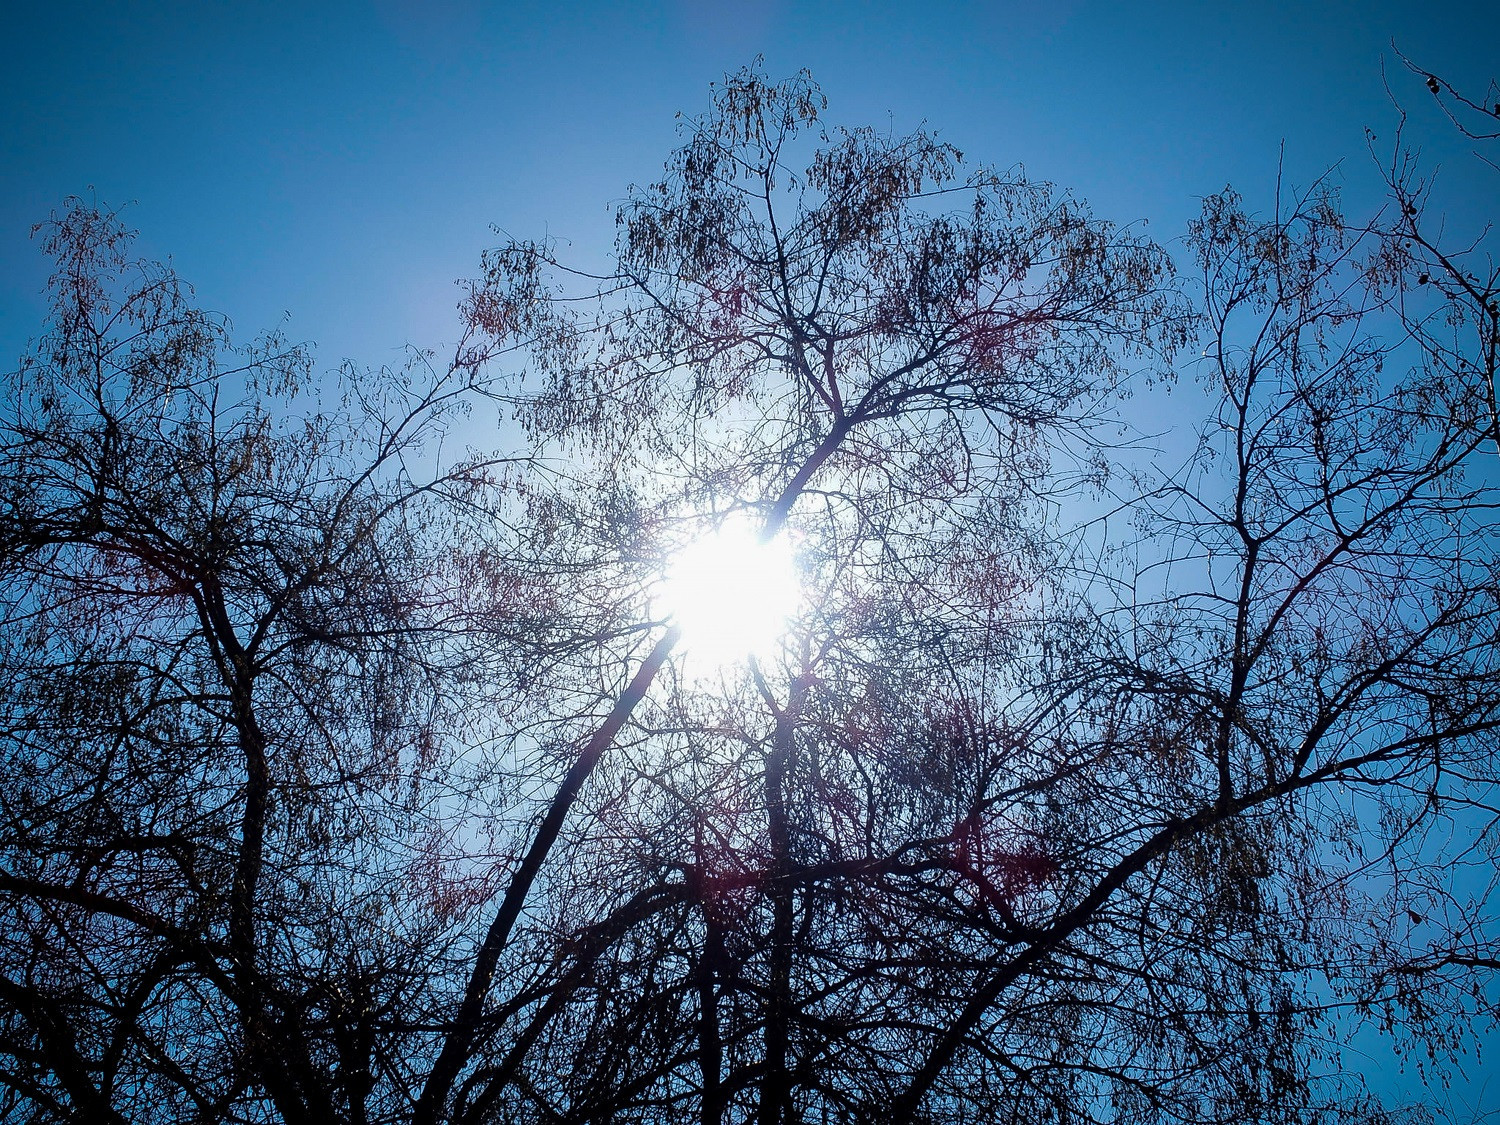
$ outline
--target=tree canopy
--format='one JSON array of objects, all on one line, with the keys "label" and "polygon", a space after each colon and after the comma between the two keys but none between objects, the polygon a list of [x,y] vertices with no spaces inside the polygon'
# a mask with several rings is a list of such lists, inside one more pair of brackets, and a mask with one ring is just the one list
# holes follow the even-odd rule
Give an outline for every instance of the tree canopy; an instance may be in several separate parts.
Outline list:
[{"label": "tree canopy", "polygon": [[[1021,170],[977,166],[933,134],[832,128],[809,76],[774,84],[754,69],[726,78],[655,184],[630,190],[606,277],[571,270],[548,243],[512,241],[490,252],[464,296],[462,340],[451,359],[314,379],[308,353],[274,337],[243,348],[166,267],[134,261],[117,214],[76,199],[38,230],[56,265],[47,333],[8,383],[0,428],[1,714],[0,1121],[405,1122],[1236,1122],[1390,1119],[1339,1063],[1336,1041],[1364,1018],[1441,1061],[1493,1015],[1498,574],[1493,509],[1498,281],[1477,247],[1450,246],[1435,232],[1418,163],[1397,149],[1385,212],[1354,222],[1325,182],[1259,212],[1229,188],[1206,199],[1177,256]],[[761,544],[782,543],[801,587],[773,645],[723,661],[666,609],[674,558],[728,528],[748,563],[717,597],[745,598]],[[1114,435],[1174,381],[1173,410],[1204,409],[1178,459]]]}]

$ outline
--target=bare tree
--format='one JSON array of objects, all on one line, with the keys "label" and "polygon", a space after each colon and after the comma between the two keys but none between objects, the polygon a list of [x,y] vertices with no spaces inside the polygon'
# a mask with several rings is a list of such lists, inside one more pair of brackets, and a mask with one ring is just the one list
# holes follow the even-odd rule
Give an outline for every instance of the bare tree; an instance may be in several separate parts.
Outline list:
[{"label": "bare tree", "polygon": [[[1500,270],[1483,238],[1488,228],[1462,243],[1433,220],[1430,199],[1435,177],[1424,173],[1418,154],[1405,145],[1407,114],[1400,110],[1400,128],[1384,175],[1398,216],[1389,253],[1391,261],[1417,280],[1406,302],[1403,320],[1428,353],[1428,362],[1443,369],[1465,386],[1482,385],[1489,388],[1490,425],[1500,451],[1500,388]],[[1500,173],[1490,150],[1500,135],[1500,87],[1492,81],[1483,101],[1474,101],[1437,76],[1423,71],[1403,56],[1402,61],[1410,72],[1421,75],[1430,94],[1463,137],[1479,143],[1474,153],[1476,162]]]},{"label": "bare tree", "polygon": [[[822,96],[804,76],[779,87],[748,71],[726,82],[659,184],[640,192],[621,210],[618,268],[578,307],[547,247],[514,244],[494,253],[467,306],[472,324],[494,341],[465,357],[477,365],[521,347],[541,389],[516,397],[517,412],[544,449],[567,453],[580,489],[569,510],[567,557],[604,559],[613,596],[593,634],[634,642],[650,580],[669,549],[725,513],[751,513],[766,537],[802,536],[844,598],[868,600],[888,588],[936,613],[930,632],[940,633],[959,608],[946,603],[959,551],[992,568],[1008,541],[1026,551],[1027,475],[1042,471],[1046,431],[1081,432],[1119,370],[1119,353],[1174,333],[1168,261],[1152,245],[1092,219],[1080,203],[1015,173],[963,172],[958,152],[923,133],[895,139],[867,131],[818,133]],[[847,608],[824,607],[841,632],[805,638],[802,655],[735,686],[760,717],[736,735],[755,778],[752,800],[766,837],[737,860],[769,913],[767,943],[737,983],[687,949],[698,1038],[730,1034],[755,1055],[680,1038],[670,1022],[656,1057],[631,1030],[583,1037],[583,1057],[548,1071],[565,1086],[553,1094],[532,1085],[540,1111],[598,1117],[622,1112],[618,1085],[669,1104],[682,1050],[697,1055],[706,1117],[752,1102],[761,1121],[782,1120],[791,1110],[797,1034],[790,1004],[798,870],[810,857],[790,806],[813,681],[831,661],[869,662]],[[533,876],[606,744],[628,730],[632,745],[611,769],[679,788],[670,760],[690,762],[719,739],[661,714],[682,736],[656,739],[624,722],[648,695],[677,638],[665,632],[597,733],[558,737],[584,746],[491,927],[419,1112],[435,1113],[479,1035],[482,1001]],[[715,951],[722,936],[708,860],[671,843],[641,889]],[[497,1071],[464,1081],[459,1106],[489,1107],[525,1075],[517,1058]],[[713,1009],[755,1002],[758,1030],[728,1029]],[[741,834],[702,820],[685,839],[720,849]],[[909,677],[942,654],[900,639]],[[557,710],[564,730],[577,722],[572,699]],[[681,1005],[683,977],[658,1001]],[[645,1015],[631,1004],[621,1015],[632,1026]],[[563,691],[576,692],[580,675],[573,669]]]},{"label": "bare tree", "polygon": [[[164,271],[129,264],[110,218],[78,205],[46,229],[58,265],[53,333],[16,379],[6,414],[4,838],[0,1120],[124,1119],[574,1122],[1302,1121],[1380,1116],[1360,1092],[1320,1078],[1320,1045],[1350,1006],[1379,1011],[1436,1050],[1480,1013],[1496,926],[1481,912],[1492,875],[1497,585],[1483,446],[1493,438],[1493,358],[1464,335],[1440,338],[1422,300],[1474,300],[1423,237],[1421,192],[1395,176],[1396,217],[1351,225],[1321,186],[1259,218],[1230,191],[1209,199],[1188,240],[1196,284],[1182,288],[1164,251],[1019,172],[972,167],[936,137],[826,128],[822,95],[805,75],[779,85],[750,70],[725,81],[658,183],[630,193],[608,277],[570,272],[545,245],[511,243],[491,253],[464,306],[467,335],[445,371],[350,375],[342,408],[292,407],[305,358],[273,343],[229,364],[227,338]],[[804,594],[778,645],[747,662],[707,666],[660,608],[661,577],[681,547],[735,520],[794,544]],[[1187,463],[1143,486],[1101,437],[1131,372],[1193,354],[1207,419]],[[437,464],[430,440],[469,401],[504,402],[529,437],[524,461]]]},{"label": "bare tree", "polygon": [[387,373],[323,388],[344,401],[325,411],[307,395],[308,356],[274,338],[235,352],[222,322],[198,310],[171,271],[129,259],[129,237],[112,214],[77,200],[39,229],[56,264],[50,332],[7,386],[3,438],[4,770],[0,831],[4,838],[1,1068],[10,1095],[5,1119],[198,1119],[367,1120],[369,1101],[403,1063],[375,1031],[384,1020],[400,1025],[426,958],[447,939],[440,915],[403,890],[435,793],[430,781],[476,692],[456,671],[467,652],[450,558],[466,505],[485,492],[496,466],[473,460],[424,477],[424,446],[476,387],[457,378]]},{"label": "bare tree", "polygon": [[[1132,298],[1067,304],[1070,253],[1037,246],[1059,229],[1015,220],[1078,213],[1034,186],[987,174],[961,184],[904,179],[863,147],[892,145],[867,133],[842,136],[795,171],[787,127],[821,107],[796,85],[772,91],[749,76],[725,89],[716,116],[695,124],[668,180],[623,209],[619,274],[604,280],[598,314],[580,321],[545,247],[512,246],[496,254],[470,310],[504,347],[523,346],[544,391],[517,400],[537,436],[567,447],[587,494],[604,498],[577,526],[634,534],[612,584],[624,605],[703,511],[752,511],[801,537],[812,603],[778,659],[707,692],[687,678],[661,686],[594,778],[600,789],[567,845],[591,866],[567,868],[543,899],[591,915],[632,930],[535,1010],[553,1029],[463,1083],[455,1113],[482,1117],[507,1104],[523,1119],[890,1120],[1112,1116],[1120,1120],[1268,1120],[1356,1114],[1359,1093],[1318,1082],[1318,1044],[1342,1003],[1371,1003],[1374,978],[1395,971],[1421,901],[1475,854],[1438,847],[1445,816],[1484,798],[1493,770],[1495,592],[1487,502],[1467,473],[1484,430],[1485,382],[1407,346],[1400,301],[1419,284],[1393,225],[1350,226],[1322,189],[1261,220],[1229,193],[1209,200],[1191,239],[1202,281],[1195,320],[1174,319],[1151,248],[1087,267],[1097,279],[1150,279]],[[1045,500],[1079,486],[1066,439],[1086,440],[1091,370],[1106,372],[1148,323],[1168,346],[1191,324],[1214,401],[1194,460],[1122,513],[1149,534],[1084,554],[1048,535]],[[1435,1006],[1422,1034],[1449,1042],[1470,1009],[1456,992]],[[992,280],[931,272],[983,260],[979,246],[1007,248]],[[909,139],[894,147],[902,170],[955,154]],[[851,218],[836,205],[853,198],[890,222]],[[1115,236],[1072,228],[1096,252]],[[977,197],[959,223],[943,202]]]}]

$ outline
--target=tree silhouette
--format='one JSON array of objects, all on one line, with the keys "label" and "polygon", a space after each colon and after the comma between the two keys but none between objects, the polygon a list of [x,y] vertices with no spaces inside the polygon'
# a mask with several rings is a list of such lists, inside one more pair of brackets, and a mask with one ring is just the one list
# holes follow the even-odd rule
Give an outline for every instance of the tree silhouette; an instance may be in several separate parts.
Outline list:
[{"label": "tree silhouette", "polygon": [[7,387],[4,452],[5,727],[3,996],[7,1119],[235,1119],[269,1111],[286,1120],[333,1119],[341,1103],[356,1120],[381,1078],[376,1026],[421,978],[421,951],[442,942],[441,914],[390,897],[420,840],[428,779],[477,696],[457,670],[481,652],[466,642],[453,597],[452,536],[464,534],[463,506],[485,491],[497,466],[474,461],[419,479],[419,446],[475,386],[444,376],[423,388],[394,373],[344,381],[343,402],[330,411],[294,394],[309,372],[306,355],[274,338],[235,352],[222,323],[196,309],[171,271],[128,258],[129,237],[111,214],[77,200],[39,229],[56,265],[50,331]]},{"label": "tree silhouette", "polygon": [[[1229,190],[1204,202],[1181,283],[1165,251],[1019,172],[973,167],[933,135],[828,129],[816,85],[731,76],[656,184],[630,192],[608,276],[571,272],[546,244],[510,243],[489,254],[463,305],[466,333],[450,366],[343,375],[337,409],[312,405],[305,357],[275,341],[239,354],[166,270],[130,263],[113,217],[77,203],[44,228],[58,268],[51,333],[14,379],[5,414],[3,943],[0,947],[0,1120],[616,1122],[1302,1121],[1379,1115],[1358,1089],[1320,1078],[1320,1044],[1345,1007],[1379,1011],[1436,1050],[1483,1009],[1495,922],[1483,913],[1497,714],[1495,554],[1483,473],[1492,455],[1493,357],[1435,329],[1444,306],[1467,300],[1458,257],[1424,238],[1421,191],[1394,177],[1395,218],[1351,225],[1322,186],[1258,218]],[[792,543],[803,597],[773,652],[713,665],[658,608],[671,557],[718,526]],[[1178,367],[1205,394],[1205,421],[1183,463],[1142,474],[1104,438],[1132,369]],[[524,447],[509,458],[443,459],[463,409],[497,402],[518,422]]]}]

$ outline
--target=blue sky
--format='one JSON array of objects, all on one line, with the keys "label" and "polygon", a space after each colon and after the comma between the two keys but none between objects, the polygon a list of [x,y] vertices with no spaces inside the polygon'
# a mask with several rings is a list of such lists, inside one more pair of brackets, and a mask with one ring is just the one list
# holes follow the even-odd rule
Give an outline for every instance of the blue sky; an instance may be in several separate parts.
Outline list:
[{"label": "blue sky", "polygon": [[[1372,200],[1375,186],[1363,129],[1389,140],[1395,113],[1382,82],[1382,62],[1432,155],[1462,163],[1418,81],[1399,67],[1390,42],[1426,67],[1481,90],[1499,58],[1500,16],[1493,5],[1457,2],[1419,13],[1414,3],[1204,5],[1035,2],[880,4],[733,1],[486,5],[472,0],[370,0],[339,4],[14,4],[0,54],[0,351],[7,369],[39,324],[44,264],[27,231],[72,192],[123,205],[147,255],[170,256],[204,301],[249,335],[282,323],[293,338],[318,341],[322,361],[392,362],[405,344],[435,345],[454,336],[455,279],[473,274],[495,223],[514,235],[571,240],[579,261],[599,260],[613,234],[609,208],[630,183],[652,180],[674,141],[674,113],[705,110],[708,82],[762,54],[773,77],[808,66],[829,94],[831,121],[908,128],[925,121],[976,160],[1026,169],[1080,192],[1102,214],[1123,222],[1148,219],[1157,238],[1176,238],[1199,197],[1231,181],[1251,199],[1269,201],[1283,141],[1288,180],[1303,184],[1340,160],[1351,199]],[[1455,177],[1443,185],[1454,208],[1484,189]]]},{"label": "blue sky", "polygon": [[[405,345],[439,346],[456,334],[454,279],[473,274],[495,224],[514,235],[567,241],[578,264],[600,264],[613,236],[611,209],[631,183],[654,179],[675,139],[674,114],[704,111],[710,82],[761,54],[772,77],[809,67],[829,96],[831,122],[909,129],[925,121],[976,161],[1013,165],[1077,191],[1102,215],[1175,240],[1202,196],[1232,182],[1252,203],[1269,207],[1283,150],[1285,181],[1304,185],[1336,165],[1353,209],[1375,206],[1381,193],[1365,130],[1378,154],[1389,154],[1396,118],[1391,92],[1412,112],[1408,134],[1444,172],[1435,199],[1460,231],[1494,212],[1496,177],[1475,174],[1461,144],[1391,47],[1479,95],[1500,69],[1500,5],[1457,0],[1430,8],[1381,0],[1311,4],[1113,4],[1073,0],[973,3],[790,3],[786,0],[485,5],[474,0],[369,0],[318,4],[8,4],[0,61],[0,370],[9,370],[40,325],[45,264],[27,231],[73,192],[122,205],[146,256],[171,258],[207,307],[230,315],[242,336],[281,326],[293,339],[316,341],[321,364],[397,362]],[[1479,1082],[1461,1089],[1456,1111],[1500,1106],[1500,1089],[1478,1095]]]}]

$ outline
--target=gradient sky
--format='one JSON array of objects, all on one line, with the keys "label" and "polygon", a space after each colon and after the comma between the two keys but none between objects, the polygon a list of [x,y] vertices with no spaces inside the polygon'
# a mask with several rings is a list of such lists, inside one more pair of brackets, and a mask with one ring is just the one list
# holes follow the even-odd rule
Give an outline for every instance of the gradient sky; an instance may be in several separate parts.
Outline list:
[{"label": "gradient sky", "polygon": [[[122,206],[145,256],[170,258],[207,307],[230,315],[242,337],[281,326],[292,339],[316,341],[322,365],[397,363],[405,345],[440,346],[456,334],[454,279],[472,275],[496,224],[517,237],[549,236],[572,244],[572,261],[598,266],[614,235],[611,208],[631,183],[654,180],[675,140],[675,114],[705,111],[709,82],[761,55],[772,78],[809,67],[829,97],[829,122],[909,129],[925,121],[977,162],[1012,165],[1076,190],[1105,218],[1140,222],[1165,243],[1179,236],[1201,197],[1231,182],[1256,206],[1270,207],[1281,156],[1285,183],[1304,186],[1336,164],[1352,211],[1376,206],[1382,192],[1369,147],[1388,157],[1400,100],[1430,165],[1447,166],[1434,197],[1455,230],[1473,230],[1495,210],[1497,177],[1475,174],[1465,149],[1392,48],[1479,96],[1500,72],[1500,4],[1456,0],[1433,6],[1387,0],[1309,4],[1115,4],[1080,0],[794,4],[781,0],[483,4],[472,0],[396,0],[303,4],[64,3],[7,3],[0,47],[0,370],[9,370],[40,326],[46,265],[27,231],[74,192]],[[1500,1093],[1476,1074],[1455,1093],[1454,1120],[1500,1107]]]},{"label": "gradient sky", "polygon": [[[1012,165],[1077,190],[1103,215],[1125,222],[1147,219],[1156,238],[1176,238],[1200,197],[1232,181],[1250,199],[1269,203],[1283,142],[1288,181],[1304,184],[1341,160],[1351,200],[1373,200],[1376,185],[1363,129],[1388,142],[1396,116],[1381,74],[1409,107],[1430,154],[1459,156],[1418,80],[1402,68],[1391,47],[1479,93],[1500,64],[1500,5],[1453,1],[1422,12],[1414,2],[1222,5],[1043,2],[835,4],[709,0],[640,4],[479,3],[474,0],[366,0],[339,4],[14,3],[7,6],[0,65],[0,358],[7,370],[39,324],[44,263],[27,231],[72,192],[123,205],[147,255],[170,256],[209,308],[229,314],[246,335],[284,324],[292,338],[319,342],[322,361],[392,362],[407,343],[431,346],[454,337],[455,278],[473,275],[493,223],[518,236],[571,240],[580,260],[598,260],[614,234],[609,209],[631,183],[654,179],[675,139],[674,113],[706,110],[708,82],[762,54],[773,78],[807,66],[829,94],[831,121],[908,129],[925,121],[976,161]],[[1485,187],[1445,182],[1451,206]]]}]

